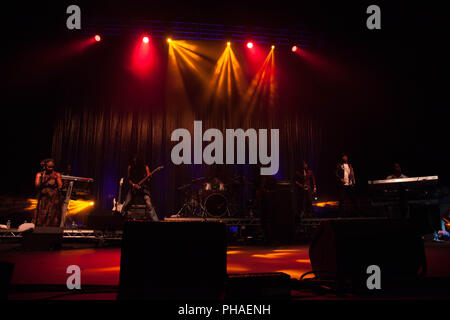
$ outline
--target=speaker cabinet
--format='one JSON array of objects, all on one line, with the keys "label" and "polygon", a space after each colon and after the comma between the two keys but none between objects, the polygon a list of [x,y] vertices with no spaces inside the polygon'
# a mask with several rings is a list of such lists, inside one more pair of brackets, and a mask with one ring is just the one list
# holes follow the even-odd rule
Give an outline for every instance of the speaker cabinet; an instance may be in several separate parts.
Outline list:
[{"label": "speaker cabinet", "polygon": [[63,229],[58,227],[37,227],[32,231],[23,233],[23,238],[22,245],[25,250],[53,250],[60,249],[62,245],[63,235]]},{"label": "speaker cabinet", "polygon": [[293,241],[295,232],[295,224],[294,215],[292,207],[292,193],[288,190],[277,190],[273,191],[265,192],[261,206],[261,221],[265,236],[267,242],[273,244],[288,244]]},{"label": "speaker cabinet", "polygon": [[112,211],[105,211],[103,212],[94,214],[94,213],[90,214],[87,218],[87,224],[88,228],[92,228],[98,230],[106,230],[111,231],[122,230],[124,223],[124,219],[121,215],[117,213],[113,213]]},{"label": "speaker cabinet", "polygon": [[226,269],[226,224],[205,222],[153,222],[131,221],[125,223],[121,251],[121,263],[120,274],[119,299],[218,299],[222,293],[227,274]]},{"label": "speaker cabinet", "polygon": [[426,273],[426,261],[424,247],[422,238],[411,224],[401,220],[382,219],[378,220],[371,219],[365,220],[354,219],[350,220],[327,220],[322,223],[310,246],[309,252],[312,268],[321,279],[337,279],[339,284],[351,284],[352,287],[365,290],[368,277],[367,268],[372,265],[380,266],[382,288],[393,288],[418,279],[419,271]]}]

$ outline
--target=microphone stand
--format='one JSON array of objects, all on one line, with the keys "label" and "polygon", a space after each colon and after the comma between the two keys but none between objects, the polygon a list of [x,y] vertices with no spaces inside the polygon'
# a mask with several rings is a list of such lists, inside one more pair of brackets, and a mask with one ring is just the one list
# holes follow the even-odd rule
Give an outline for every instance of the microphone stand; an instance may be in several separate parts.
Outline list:
[{"label": "microphone stand", "polygon": [[38,221],[38,215],[40,203],[40,195],[43,182],[43,181],[45,174],[45,168],[44,168],[41,173],[40,176],[40,182],[38,188],[37,197],[37,201],[35,219],[36,225]]}]

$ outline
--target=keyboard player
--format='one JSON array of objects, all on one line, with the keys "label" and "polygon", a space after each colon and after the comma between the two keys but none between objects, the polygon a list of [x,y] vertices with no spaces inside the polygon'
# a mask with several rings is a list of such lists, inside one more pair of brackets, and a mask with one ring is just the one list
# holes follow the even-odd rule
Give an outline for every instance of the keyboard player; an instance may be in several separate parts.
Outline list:
[{"label": "keyboard player", "polygon": [[394,163],[393,169],[393,173],[385,178],[388,179],[394,179],[407,178],[407,176],[402,173],[402,171],[401,167],[399,163]]}]

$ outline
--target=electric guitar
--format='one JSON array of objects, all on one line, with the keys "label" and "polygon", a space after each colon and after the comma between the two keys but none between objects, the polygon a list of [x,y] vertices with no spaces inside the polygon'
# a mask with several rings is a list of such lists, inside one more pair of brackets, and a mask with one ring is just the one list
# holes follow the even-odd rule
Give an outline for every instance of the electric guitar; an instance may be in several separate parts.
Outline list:
[{"label": "electric guitar", "polygon": [[[295,181],[296,185],[300,187],[302,189],[306,191],[310,190],[309,189],[309,186],[307,184],[303,184],[298,181]],[[295,172],[297,176],[302,178],[305,179],[305,177],[303,173],[299,171],[297,171]]]},{"label": "electric guitar", "polygon": [[308,185],[304,184],[299,183],[301,182],[295,181],[296,184],[302,189],[306,191],[310,190],[309,189]]},{"label": "electric guitar", "polygon": [[122,210],[123,205],[122,198],[122,188],[124,179],[122,178],[120,179],[119,188],[118,198],[117,201],[115,197],[113,200],[113,211],[116,211],[120,213]]},{"label": "electric guitar", "polygon": [[135,192],[142,187],[143,184],[153,176],[153,174],[163,169],[164,167],[165,166],[160,166],[149,173],[151,174],[145,177],[140,181],[136,184],[139,188],[134,187],[132,190],[132,192]]}]

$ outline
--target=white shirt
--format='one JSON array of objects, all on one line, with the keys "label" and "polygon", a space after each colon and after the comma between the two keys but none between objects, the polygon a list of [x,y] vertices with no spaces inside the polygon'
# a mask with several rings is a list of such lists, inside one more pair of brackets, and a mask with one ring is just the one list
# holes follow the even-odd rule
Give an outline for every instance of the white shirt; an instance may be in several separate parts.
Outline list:
[{"label": "white shirt", "polygon": [[346,163],[343,164],[344,174],[344,185],[346,185],[347,186],[352,184],[352,181],[349,180],[350,172],[351,172],[350,169],[349,165]]}]

